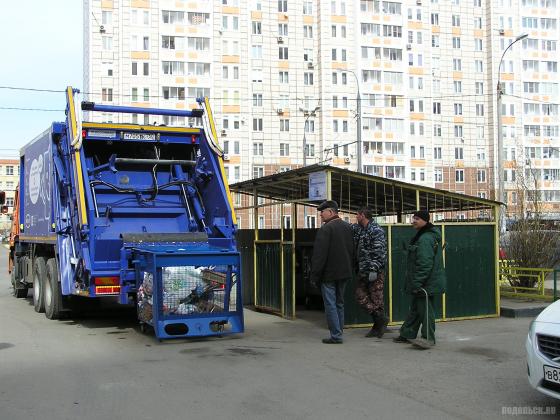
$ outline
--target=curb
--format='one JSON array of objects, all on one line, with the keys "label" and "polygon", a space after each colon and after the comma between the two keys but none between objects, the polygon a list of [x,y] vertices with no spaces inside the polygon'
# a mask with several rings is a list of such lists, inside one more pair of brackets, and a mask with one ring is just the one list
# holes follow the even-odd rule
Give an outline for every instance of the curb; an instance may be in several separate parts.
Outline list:
[{"label": "curb", "polygon": [[533,318],[539,315],[548,305],[544,305],[542,306],[534,306],[522,308],[500,307],[500,313],[501,317],[516,318],[529,317]]}]

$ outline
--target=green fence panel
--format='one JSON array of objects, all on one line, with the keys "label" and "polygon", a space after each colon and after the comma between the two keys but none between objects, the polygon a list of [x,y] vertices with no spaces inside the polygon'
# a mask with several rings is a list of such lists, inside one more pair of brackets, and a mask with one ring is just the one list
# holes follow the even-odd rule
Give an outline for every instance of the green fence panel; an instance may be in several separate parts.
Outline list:
[{"label": "green fence panel", "polygon": [[295,309],[294,300],[295,296],[294,291],[294,279],[292,275],[292,269],[293,265],[292,256],[292,244],[284,244],[283,247],[284,269],[284,311],[283,315],[287,318],[294,318],[295,314],[294,307]]},{"label": "green fence panel", "polygon": [[495,228],[491,225],[470,225],[466,226],[452,225],[445,225],[445,248],[447,281],[446,304],[446,318],[491,315],[497,314],[496,301]]},{"label": "green fence panel", "polygon": [[255,306],[265,308],[274,311],[281,312],[281,283],[280,274],[281,270],[280,251],[280,243],[256,243],[256,273],[257,277],[256,281],[257,289]]}]

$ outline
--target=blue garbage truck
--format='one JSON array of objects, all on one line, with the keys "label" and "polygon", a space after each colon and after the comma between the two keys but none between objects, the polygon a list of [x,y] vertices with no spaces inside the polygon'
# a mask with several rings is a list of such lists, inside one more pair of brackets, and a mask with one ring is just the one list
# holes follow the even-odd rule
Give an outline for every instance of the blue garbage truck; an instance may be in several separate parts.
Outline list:
[{"label": "blue garbage truck", "polygon": [[[176,110],[105,105],[77,101],[78,90],[67,87],[66,121],[53,123],[46,131],[24,146],[20,153],[20,177],[10,243],[9,265],[14,296],[24,298],[32,288],[34,309],[50,319],[58,319],[87,299],[111,299],[123,304],[135,304],[141,327],[152,326],[158,339],[218,335],[243,332],[244,327],[241,288],[240,257],[235,240],[236,220],[210,105],[207,98],[197,98],[198,108],[191,110]],[[182,127],[120,123],[102,123],[82,121],[81,115],[92,115],[96,112],[174,116],[201,123]]]}]

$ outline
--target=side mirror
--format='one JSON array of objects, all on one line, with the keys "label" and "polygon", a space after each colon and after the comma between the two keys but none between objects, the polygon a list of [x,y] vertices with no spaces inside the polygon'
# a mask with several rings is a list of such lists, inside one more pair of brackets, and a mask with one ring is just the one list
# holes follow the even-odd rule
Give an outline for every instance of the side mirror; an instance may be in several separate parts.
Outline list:
[{"label": "side mirror", "polygon": [[5,204],[6,194],[4,191],[0,191],[0,205],[4,205]]}]

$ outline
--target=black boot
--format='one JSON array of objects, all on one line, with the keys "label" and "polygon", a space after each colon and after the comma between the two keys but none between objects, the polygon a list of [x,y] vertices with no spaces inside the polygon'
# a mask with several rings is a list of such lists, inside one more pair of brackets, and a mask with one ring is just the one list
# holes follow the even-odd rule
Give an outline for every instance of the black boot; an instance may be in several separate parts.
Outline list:
[{"label": "black boot", "polygon": [[389,318],[384,315],[385,314],[380,314],[376,319],[374,324],[374,328],[376,328],[376,337],[381,338],[382,338],[387,329],[388,321],[389,323]]},{"label": "black boot", "polygon": [[376,323],[377,316],[375,313],[371,315],[374,322],[371,328],[365,336],[365,337],[369,338],[378,336],[378,323]]}]

